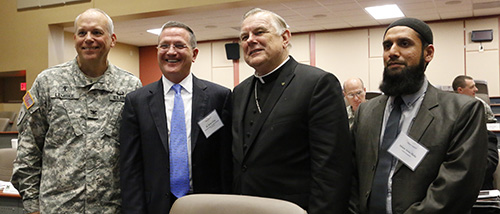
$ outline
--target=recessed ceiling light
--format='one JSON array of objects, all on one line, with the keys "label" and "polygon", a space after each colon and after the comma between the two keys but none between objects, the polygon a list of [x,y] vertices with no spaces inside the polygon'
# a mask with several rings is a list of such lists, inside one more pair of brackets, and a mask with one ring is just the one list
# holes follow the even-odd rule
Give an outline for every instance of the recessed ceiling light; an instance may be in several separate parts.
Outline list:
[{"label": "recessed ceiling light", "polygon": [[156,29],[151,29],[147,30],[147,32],[152,34],[159,35],[161,32],[161,28],[154,28]]},{"label": "recessed ceiling light", "polygon": [[209,29],[213,29],[218,27],[214,25],[213,25],[206,25],[205,28]]},{"label": "recessed ceiling light", "polygon": [[323,18],[327,16],[324,14],[316,14],[318,15],[313,15],[313,18]]},{"label": "recessed ceiling light", "polygon": [[381,19],[386,19],[393,18],[404,17],[404,15],[400,9],[396,4],[391,4],[387,5],[369,7],[366,7],[365,10],[373,17],[378,20]]},{"label": "recessed ceiling light", "polygon": [[448,5],[453,5],[462,3],[462,1],[458,0],[453,0],[449,1],[446,1],[445,4]]}]

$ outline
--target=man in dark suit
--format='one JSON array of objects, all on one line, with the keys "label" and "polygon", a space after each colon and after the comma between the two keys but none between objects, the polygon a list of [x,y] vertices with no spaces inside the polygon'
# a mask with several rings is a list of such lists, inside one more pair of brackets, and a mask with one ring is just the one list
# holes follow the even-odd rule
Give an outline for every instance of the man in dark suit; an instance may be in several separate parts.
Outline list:
[{"label": "man in dark suit", "polygon": [[[231,93],[229,89],[207,81],[198,79],[190,73],[191,64],[195,61],[198,51],[196,47],[196,39],[192,30],[186,24],[170,21],[163,26],[158,42],[158,63],[163,74],[161,79],[129,94],[126,98],[121,129],[120,131],[122,208],[123,213],[168,213],[173,202],[178,198],[190,193],[230,193],[232,177],[231,144]],[[187,107],[179,110],[180,105]],[[182,118],[178,123],[176,118]]]},{"label": "man in dark suit", "polygon": [[484,177],[487,139],[486,127],[483,106],[478,100],[472,98],[438,90],[427,81],[424,72],[427,65],[433,58],[434,52],[432,31],[428,25],[418,19],[404,18],[391,23],[384,34],[383,44],[384,74],[380,88],[385,94],[360,105],[358,109],[353,129],[355,144],[356,180],[352,197],[353,210],[358,213],[469,213],[478,195]]},{"label": "man in dark suit", "polygon": [[268,197],[287,200],[297,204],[312,214],[321,213],[346,213],[352,166],[350,161],[351,149],[348,122],[340,84],[335,76],[320,69],[299,63],[290,56],[288,51],[291,34],[285,21],[275,13],[256,8],[246,14],[242,23],[240,36],[245,62],[256,70],[254,76],[247,78],[234,89],[233,127],[234,191],[239,194]]}]

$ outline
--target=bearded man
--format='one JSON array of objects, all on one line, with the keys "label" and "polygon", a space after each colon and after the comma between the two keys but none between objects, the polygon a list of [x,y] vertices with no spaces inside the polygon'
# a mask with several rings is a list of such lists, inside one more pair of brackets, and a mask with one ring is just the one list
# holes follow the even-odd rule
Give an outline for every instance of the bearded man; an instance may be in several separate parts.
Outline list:
[{"label": "bearded man", "polygon": [[360,105],[356,114],[353,129],[355,140],[355,148],[356,178],[351,199],[351,212],[360,213],[469,213],[478,195],[484,176],[484,161],[486,157],[487,137],[483,106],[478,100],[472,98],[438,90],[428,82],[424,73],[434,54],[433,35],[429,26],[420,20],[412,18],[404,18],[391,23],[384,33],[383,46],[384,74],[380,88],[385,94]]}]

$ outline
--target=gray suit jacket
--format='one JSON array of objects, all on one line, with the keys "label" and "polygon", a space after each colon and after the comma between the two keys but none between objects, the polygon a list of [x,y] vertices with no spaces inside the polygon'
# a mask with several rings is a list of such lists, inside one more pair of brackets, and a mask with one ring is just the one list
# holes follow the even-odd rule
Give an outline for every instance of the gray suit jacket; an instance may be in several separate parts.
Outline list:
[{"label": "gray suit jacket", "polygon": [[[429,84],[420,109],[408,133],[410,137],[429,150],[419,166],[413,171],[399,160],[392,178],[392,207],[393,213],[468,213],[477,198],[484,177],[487,146],[487,134],[483,106],[480,102],[472,98],[438,90]],[[353,130],[355,137],[355,143],[356,181],[351,202],[359,213],[367,213],[367,207],[377,160],[383,117],[384,111],[388,97],[383,95],[362,104],[358,109]]]}]

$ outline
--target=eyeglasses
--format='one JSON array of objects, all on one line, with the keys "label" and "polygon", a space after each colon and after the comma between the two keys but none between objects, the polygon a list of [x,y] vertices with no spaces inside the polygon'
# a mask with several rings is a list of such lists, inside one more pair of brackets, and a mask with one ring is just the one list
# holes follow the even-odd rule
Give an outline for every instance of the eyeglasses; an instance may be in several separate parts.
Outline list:
[{"label": "eyeglasses", "polygon": [[170,49],[170,47],[172,47],[176,50],[180,50],[184,49],[188,47],[186,44],[172,44],[174,45],[168,44],[161,44],[163,45],[158,45],[157,48],[159,50],[165,51]]},{"label": "eyeglasses", "polygon": [[363,90],[358,90],[360,91],[357,91],[350,93],[346,95],[347,97],[352,99],[353,97],[354,99],[354,96],[358,97],[358,98],[365,93]]}]

